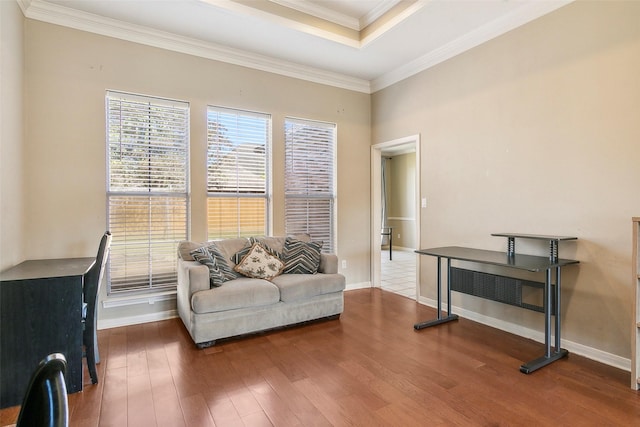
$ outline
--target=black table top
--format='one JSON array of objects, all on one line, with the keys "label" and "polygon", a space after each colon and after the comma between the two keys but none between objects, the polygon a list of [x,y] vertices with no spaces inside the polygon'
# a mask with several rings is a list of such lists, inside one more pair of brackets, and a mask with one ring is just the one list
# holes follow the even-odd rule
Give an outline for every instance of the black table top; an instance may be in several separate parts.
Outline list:
[{"label": "black table top", "polygon": [[563,259],[558,259],[554,261],[547,257],[519,254],[511,256],[504,252],[453,246],[415,250],[415,252],[422,255],[428,255],[452,259],[513,268],[523,270],[534,272],[543,271],[549,268],[558,267],[579,263],[577,260]]},{"label": "black table top", "polygon": [[577,240],[577,237],[567,236],[542,235],[527,234],[508,233],[493,233],[490,235],[494,236],[512,238],[521,238],[542,240],[555,241]]},{"label": "black table top", "polygon": [[28,260],[6,270],[0,272],[0,281],[10,281],[36,279],[59,277],[78,276],[83,275],[90,269],[95,261],[95,257],[87,257],[85,258],[42,259],[36,260]]}]

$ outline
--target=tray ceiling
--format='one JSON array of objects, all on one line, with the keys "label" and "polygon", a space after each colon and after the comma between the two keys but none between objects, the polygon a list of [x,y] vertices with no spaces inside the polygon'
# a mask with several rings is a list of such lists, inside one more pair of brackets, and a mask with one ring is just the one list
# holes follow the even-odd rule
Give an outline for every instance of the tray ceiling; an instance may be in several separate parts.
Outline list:
[{"label": "tray ceiling", "polygon": [[299,78],[368,93],[376,91],[450,58],[567,4],[573,0],[250,0],[17,0],[26,17],[69,27]]}]

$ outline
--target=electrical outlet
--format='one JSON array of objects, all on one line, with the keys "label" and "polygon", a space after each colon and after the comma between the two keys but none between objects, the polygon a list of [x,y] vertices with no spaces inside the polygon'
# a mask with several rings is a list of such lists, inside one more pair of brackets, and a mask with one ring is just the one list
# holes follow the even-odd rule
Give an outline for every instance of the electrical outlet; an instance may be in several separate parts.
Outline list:
[{"label": "electrical outlet", "polygon": [[347,267],[347,262],[346,260],[342,260],[342,269],[346,269]]},{"label": "electrical outlet", "polygon": [[397,237],[399,239],[400,239],[400,235],[398,232]]}]

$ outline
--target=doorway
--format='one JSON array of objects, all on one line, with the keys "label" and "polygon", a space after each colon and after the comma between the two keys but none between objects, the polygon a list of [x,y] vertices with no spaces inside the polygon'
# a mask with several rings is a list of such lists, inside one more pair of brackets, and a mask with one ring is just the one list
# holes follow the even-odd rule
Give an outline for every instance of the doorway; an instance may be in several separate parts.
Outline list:
[{"label": "doorway", "polygon": [[[371,159],[372,182],[371,189],[372,210],[371,247],[371,269],[372,286],[382,288],[418,300],[419,296],[419,270],[416,266],[417,256],[414,252],[420,244],[420,136],[413,135],[406,137],[378,144],[372,146]],[[381,236],[382,227],[387,227],[387,232],[391,231],[391,236]],[[382,185],[386,182],[386,189]],[[390,252],[389,243],[392,247]]]}]

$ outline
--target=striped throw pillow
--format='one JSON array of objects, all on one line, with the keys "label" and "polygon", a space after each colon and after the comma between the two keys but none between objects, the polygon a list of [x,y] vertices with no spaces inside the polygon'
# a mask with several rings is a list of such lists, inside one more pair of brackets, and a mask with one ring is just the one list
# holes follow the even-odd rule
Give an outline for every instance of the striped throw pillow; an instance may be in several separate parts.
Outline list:
[{"label": "striped throw pillow", "polygon": [[320,255],[323,242],[304,242],[287,236],[285,241],[282,258],[285,264],[283,274],[314,274],[318,272],[320,261]]}]

